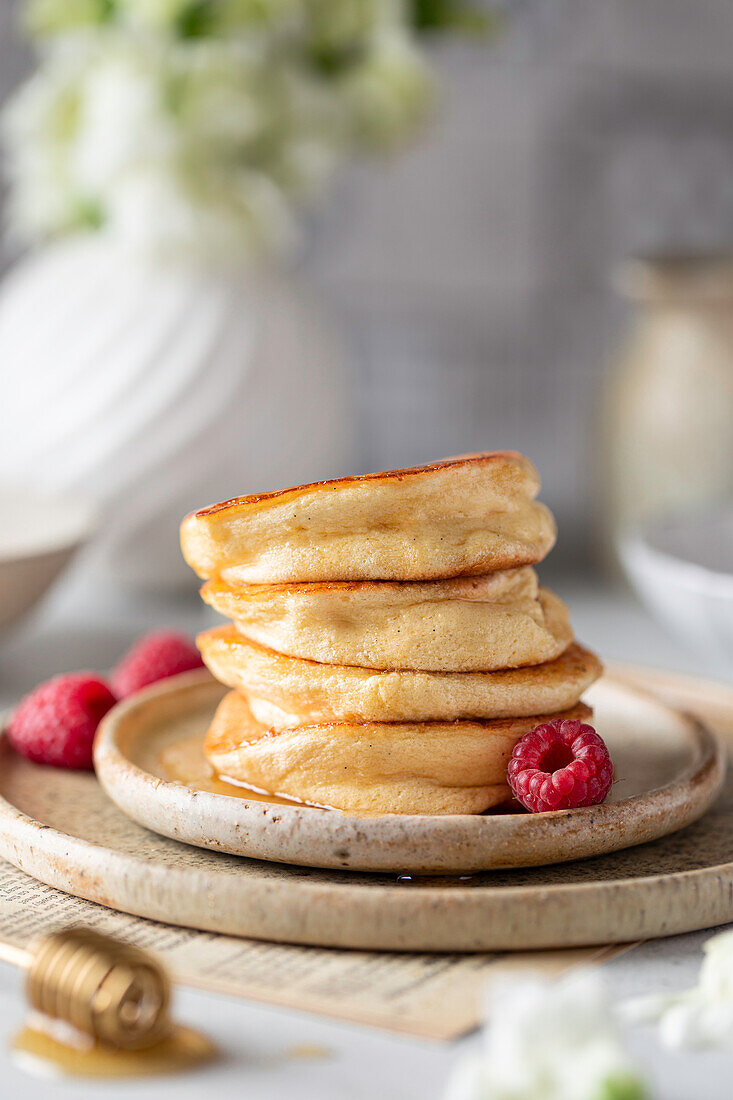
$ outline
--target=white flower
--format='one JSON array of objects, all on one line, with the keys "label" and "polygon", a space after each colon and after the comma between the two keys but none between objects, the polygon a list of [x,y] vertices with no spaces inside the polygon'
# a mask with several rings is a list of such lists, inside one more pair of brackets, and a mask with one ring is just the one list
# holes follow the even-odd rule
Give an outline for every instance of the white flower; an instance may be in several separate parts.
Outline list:
[{"label": "white flower", "polygon": [[136,173],[114,190],[104,231],[123,246],[167,260],[187,257],[204,261],[234,261],[270,250],[286,251],[294,246],[297,236],[291,208],[285,197],[267,176],[241,172],[236,180],[228,179],[217,192],[215,181],[193,177],[189,180],[152,169]]},{"label": "white flower", "polygon": [[3,116],[3,130],[9,156],[7,166],[10,186],[8,200],[8,220],[19,236],[42,236],[78,225],[83,219],[81,212],[86,204],[86,197],[79,194],[69,174],[68,152],[75,135],[81,97],[78,73],[85,61],[77,55],[81,52],[78,45],[73,49],[57,51],[21,89],[11,101]]},{"label": "white flower", "polygon": [[46,35],[56,35],[83,26],[92,26],[114,23],[136,29],[198,34],[225,33],[237,28],[260,25],[282,20],[284,16],[290,16],[301,0],[211,0],[207,3],[194,0],[27,0],[26,22],[34,32]]},{"label": "white flower", "polygon": [[344,89],[353,115],[355,132],[359,141],[374,148],[392,148],[424,117],[430,98],[430,81],[427,69],[420,54],[400,32],[388,31],[377,36],[374,46],[361,65],[355,67],[344,79]]},{"label": "white flower", "polygon": [[624,1018],[635,1023],[658,1023],[660,1040],[668,1047],[673,1048],[732,1050],[733,1046],[733,932],[726,932],[710,938],[703,947],[704,957],[697,986],[678,993],[654,995],[631,999],[622,1006]]},{"label": "white flower", "polygon": [[[226,0],[203,6],[179,0],[74,0],[75,24],[60,0],[34,0],[30,14],[48,33],[41,67],[8,107],[5,128],[9,182],[8,221],[18,236],[32,239],[80,228],[101,229],[140,250],[235,259],[248,250],[285,248],[292,243],[299,208],[319,196],[342,161],[357,148],[391,147],[413,127],[423,113],[428,87],[426,69],[412,41],[400,0],[338,0],[337,17],[333,0]],[[203,23],[182,25],[201,8]]]},{"label": "white flower", "polygon": [[599,978],[589,972],[576,972],[558,981],[513,976],[492,985],[488,1014],[490,1021],[485,1034],[482,1053],[459,1062],[450,1080],[445,1100],[641,1100],[648,1095],[642,1080],[626,1056],[611,1007]]},{"label": "white flower", "polygon": [[117,0],[120,16],[123,20],[127,20],[132,24],[148,25],[159,28],[166,28],[176,24],[186,12],[192,8],[191,0]]},{"label": "white flower", "polygon": [[166,162],[175,154],[178,136],[174,122],[166,108],[163,98],[164,90],[154,68],[144,64],[143,58],[127,51],[120,55],[101,58],[90,66],[83,78],[75,139],[69,148],[70,173],[84,193],[111,194],[119,180],[143,164]]},{"label": "white flower", "polygon": [[30,29],[40,34],[57,34],[71,29],[99,23],[105,18],[105,0],[28,0],[25,15],[26,22]]}]

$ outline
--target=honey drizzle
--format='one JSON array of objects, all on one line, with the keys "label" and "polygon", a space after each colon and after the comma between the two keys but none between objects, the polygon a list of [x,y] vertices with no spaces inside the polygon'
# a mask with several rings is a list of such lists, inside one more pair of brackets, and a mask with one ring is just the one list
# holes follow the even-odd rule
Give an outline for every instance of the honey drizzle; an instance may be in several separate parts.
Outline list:
[{"label": "honey drizzle", "polygon": [[211,1061],[217,1056],[217,1048],[206,1036],[191,1028],[176,1025],[166,1037],[147,1049],[135,1051],[125,1051],[102,1046],[80,1035],[81,1042],[77,1043],[65,1038],[51,1027],[47,1028],[35,1017],[15,1035],[10,1044],[11,1054],[20,1066],[29,1072],[47,1077],[50,1070],[58,1076],[109,1078],[125,1078],[178,1073]]},{"label": "honey drizzle", "polygon": [[284,797],[248,787],[238,781],[231,780],[216,773],[204,755],[202,738],[200,734],[194,734],[173,742],[160,750],[156,761],[160,775],[171,782],[177,782],[195,789],[247,800],[291,806],[300,806],[309,805],[292,798]]},{"label": "honey drizzle", "polygon": [[[203,752],[203,739],[201,734],[190,734],[168,744],[156,754],[154,772],[162,778],[194,789],[250,801],[294,807],[306,807],[341,812],[333,807],[302,801],[290,796],[279,795],[248,786],[239,781],[217,774]],[[510,802],[484,811],[488,815],[525,812],[517,803]],[[368,818],[382,815],[365,811],[347,810],[348,816]]]}]

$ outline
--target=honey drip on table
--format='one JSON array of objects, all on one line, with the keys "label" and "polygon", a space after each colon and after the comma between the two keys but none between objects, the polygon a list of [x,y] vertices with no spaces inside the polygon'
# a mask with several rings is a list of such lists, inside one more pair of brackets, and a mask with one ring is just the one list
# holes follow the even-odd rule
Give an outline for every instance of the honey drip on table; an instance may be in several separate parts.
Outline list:
[{"label": "honey drip on table", "polygon": [[10,1041],[12,1056],[19,1065],[30,1072],[48,1076],[50,1072],[59,1076],[110,1078],[124,1078],[179,1073],[213,1060],[217,1055],[217,1048],[206,1036],[188,1027],[174,1025],[167,1036],[146,1049],[133,1051],[105,1047],[70,1028],[58,1028],[55,1021],[44,1022],[36,1016]]}]

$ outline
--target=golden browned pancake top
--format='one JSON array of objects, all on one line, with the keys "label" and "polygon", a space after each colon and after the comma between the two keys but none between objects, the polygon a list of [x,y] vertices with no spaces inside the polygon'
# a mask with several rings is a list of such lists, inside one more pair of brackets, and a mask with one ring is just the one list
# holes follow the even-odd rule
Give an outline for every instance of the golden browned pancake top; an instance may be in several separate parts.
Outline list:
[{"label": "golden browned pancake top", "polygon": [[530,460],[520,453],[512,451],[492,451],[452,457],[437,462],[394,470],[347,476],[299,485],[262,493],[239,496],[195,511],[186,518],[193,516],[203,517],[224,511],[269,502],[275,499],[304,493],[311,490],[327,491],[336,487],[356,486],[376,481],[400,481],[412,477],[418,477],[441,470],[458,467],[477,467],[508,460],[524,468],[536,477],[536,471]]},{"label": "golden browned pancake top", "polygon": [[377,580],[417,580],[476,574],[540,561],[552,546],[556,532],[551,514],[535,500],[540,480],[530,460],[512,452],[489,452],[408,469],[349,477],[232,499],[192,513],[182,522],[181,543],[185,559],[203,577],[221,576],[229,582],[264,583]]}]

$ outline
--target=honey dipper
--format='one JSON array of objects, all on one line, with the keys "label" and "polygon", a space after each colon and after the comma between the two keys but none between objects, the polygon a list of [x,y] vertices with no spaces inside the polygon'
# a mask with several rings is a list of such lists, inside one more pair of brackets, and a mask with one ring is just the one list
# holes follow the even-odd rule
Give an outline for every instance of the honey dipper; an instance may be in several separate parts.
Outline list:
[{"label": "honey dipper", "polygon": [[153,1046],[169,1035],[172,1027],[169,1011],[171,989],[168,977],[158,962],[146,952],[86,928],[74,927],[45,935],[28,951],[5,944],[0,945],[0,958],[27,970],[26,989],[29,1003],[33,1008],[49,1017],[64,1021],[109,1048],[131,1051],[143,1050]]}]

